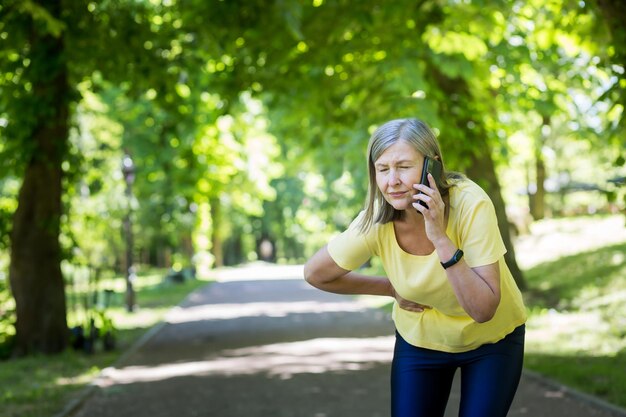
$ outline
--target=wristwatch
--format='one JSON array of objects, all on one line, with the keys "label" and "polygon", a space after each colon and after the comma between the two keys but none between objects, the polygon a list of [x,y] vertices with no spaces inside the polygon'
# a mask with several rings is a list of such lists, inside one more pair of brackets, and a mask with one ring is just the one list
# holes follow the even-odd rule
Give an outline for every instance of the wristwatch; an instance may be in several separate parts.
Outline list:
[{"label": "wristwatch", "polygon": [[441,262],[442,268],[446,269],[454,265],[459,262],[462,258],[463,256],[463,252],[461,249],[457,249],[455,253],[453,255],[451,259],[446,262]]}]

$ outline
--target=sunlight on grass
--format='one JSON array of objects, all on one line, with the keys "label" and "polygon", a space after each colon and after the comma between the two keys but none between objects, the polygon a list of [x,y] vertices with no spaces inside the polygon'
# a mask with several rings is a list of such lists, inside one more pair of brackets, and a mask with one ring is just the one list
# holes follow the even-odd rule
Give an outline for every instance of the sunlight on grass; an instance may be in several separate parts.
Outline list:
[{"label": "sunlight on grass", "polygon": [[169,311],[169,307],[155,308],[143,308],[139,307],[133,314],[129,314],[124,308],[113,308],[109,310],[109,314],[118,329],[146,328],[151,326],[160,321],[165,315]]},{"label": "sunlight on grass", "polygon": [[626,340],[614,334],[611,324],[605,320],[600,312],[595,311],[560,313],[554,310],[532,314],[527,324],[527,340],[526,349],[528,353],[543,353],[569,355],[583,354],[587,356],[613,356],[626,347]]},{"label": "sunlight on grass", "polygon": [[0,409],[0,416],[17,416],[21,417],[51,415],[59,409],[61,405],[70,399],[83,386],[88,383],[97,375],[101,368],[112,362],[118,353],[110,352],[89,356],[68,350],[57,356],[51,357],[37,356],[18,359],[2,363],[2,375],[0,379],[1,392],[0,401],[3,405]]},{"label": "sunlight on grass", "polygon": [[626,242],[560,258],[554,261],[542,263],[526,271],[525,275],[529,285],[526,300],[530,313],[527,325],[527,337],[525,366],[542,374],[585,392],[598,396],[617,405],[626,406],[626,375],[623,371],[626,366]]},{"label": "sunlight on grass", "polygon": [[516,258],[519,265],[522,269],[528,269],[545,262],[550,262],[560,257],[567,256],[596,249],[610,245],[626,242],[626,229],[623,215],[611,215],[609,216],[591,216],[571,217],[559,219],[546,219],[534,222],[531,226],[531,234],[518,237],[515,241]]},{"label": "sunlight on grass", "polygon": [[91,382],[98,374],[101,370],[98,366],[93,366],[87,370],[83,373],[72,377],[60,377],[55,380],[55,385],[59,386],[68,385],[85,385]]}]

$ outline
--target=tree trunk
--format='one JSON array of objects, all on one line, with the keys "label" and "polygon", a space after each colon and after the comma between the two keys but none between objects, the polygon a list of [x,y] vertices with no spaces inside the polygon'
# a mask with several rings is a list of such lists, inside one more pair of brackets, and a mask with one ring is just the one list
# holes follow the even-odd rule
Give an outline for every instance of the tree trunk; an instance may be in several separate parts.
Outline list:
[{"label": "tree trunk", "polygon": [[[596,6],[607,24],[611,40],[610,45],[614,48],[615,52],[610,61],[626,69],[626,27],[624,23],[626,20],[626,3],[622,0],[596,0]],[[626,158],[626,137],[623,133],[626,129],[626,114],[623,113],[618,123],[620,130],[619,137],[621,137],[621,151],[619,157]],[[621,82],[616,83],[617,89],[616,101],[626,109],[626,86],[624,86],[624,76],[622,73]],[[623,201],[622,211],[626,216],[626,196]]]},{"label": "tree trunk", "polygon": [[214,266],[218,268],[224,266],[224,258],[223,247],[224,239],[222,235],[221,216],[221,208],[219,198],[215,197],[210,200],[210,206],[212,230],[212,246],[211,250],[214,257]]},{"label": "tree trunk", "polygon": [[546,171],[542,153],[541,150],[541,143],[536,143],[537,149],[535,149],[535,188],[530,209],[531,214],[534,220],[542,220],[545,216],[545,187],[544,185],[546,177]]},{"label": "tree trunk", "polygon": [[549,116],[544,115],[541,130],[535,141],[534,158],[535,156],[535,178],[536,188],[530,209],[531,214],[534,220],[539,220],[545,218],[545,197],[546,193],[544,184],[546,179],[546,170],[543,155],[543,148],[546,143],[551,120]]},{"label": "tree trunk", "polygon": [[[44,117],[39,117],[32,129],[29,157],[26,164],[23,182],[18,197],[18,206],[14,214],[11,235],[11,260],[9,272],[10,285],[16,304],[16,356],[34,352],[55,353],[65,349],[68,339],[64,282],[60,266],[61,254],[59,239],[60,230],[62,183],[62,163],[67,152],[68,142],[69,89],[67,79],[67,68],[63,58],[64,44],[62,37],[56,38],[46,33],[40,33],[42,25],[33,24],[30,42],[31,63],[24,76],[30,76],[32,81],[32,92]],[[55,19],[60,17],[60,2],[50,1],[43,5]]]},{"label": "tree trunk", "polygon": [[[623,25],[626,18],[626,3],[622,0],[596,0],[597,6],[608,27],[611,37],[611,46],[614,46],[615,52],[612,61],[616,64],[626,67],[626,27]],[[621,95],[620,103],[626,103],[626,97]],[[622,123],[625,123],[626,117],[622,117]]]},{"label": "tree trunk", "polygon": [[471,164],[467,171],[468,176],[480,183],[491,198],[493,202],[498,220],[498,225],[504,242],[507,249],[505,256],[505,260],[519,288],[524,291],[527,287],[523,275],[516,261],[515,251],[511,236],[509,224],[504,201],[502,197],[501,188],[495,171],[495,167],[490,152],[490,150],[485,141],[481,141],[474,144],[478,147],[476,151],[471,157]]},{"label": "tree trunk", "polygon": [[[611,60],[614,63],[619,65],[623,68],[626,68],[626,27],[624,23],[626,20],[626,3],[622,0],[596,0],[597,6],[605,20],[611,36],[611,46],[615,49],[615,53]],[[626,129],[626,114],[622,114],[619,123],[622,132],[620,135],[622,144],[621,148],[620,157],[626,157],[626,137],[623,133]],[[618,83],[617,102],[626,108],[626,88],[623,83],[625,75],[621,74],[622,82]],[[626,196],[623,202],[622,211],[626,216]]]},{"label": "tree trunk", "polygon": [[527,288],[522,272],[516,262],[514,246],[511,237],[508,219],[506,213],[505,206],[491,153],[491,149],[487,141],[488,136],[481,119],[471,119],[474,98],[466,81],[461,78],[453,79],[441,72],[437,65],[430,63],[429,68],[433,80],[432,85],[437,86],[445,95],[439,103],[439,108],[441,119],[455,127],[448,132],[452,135],[456,132],[463,132],[462,137],[448,138],[447,143],[454,144],[458,155],[465,158],[470,163],[467,172],[468,176],[480,184],[492,199],[498,220],[498,224],[506,249],[505,260],[518,286],[522,290]]}]

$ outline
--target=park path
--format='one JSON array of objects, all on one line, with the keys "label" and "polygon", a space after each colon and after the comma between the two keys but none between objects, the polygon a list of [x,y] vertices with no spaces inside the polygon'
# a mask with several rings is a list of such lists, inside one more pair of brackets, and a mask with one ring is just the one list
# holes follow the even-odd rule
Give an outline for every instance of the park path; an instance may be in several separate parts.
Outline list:
[{"label": "park path", "polygon": [[[191,416],[238,417],[388,417],[389,374],[393,343],[393,327],[389,315],[352,297],[324,293],[310,287],[301,279],[301,268],[257,265],[222,273],[221,279],[194,292],[179,306],[169,313],[165,322],[150,333],[112,368],[106,369],[86,396],[65,413],[67,417],[182,417]],[[622,416],[626,414],[529,374],[525,374],[509,416],[557,417]],[[457,416],[459,394],[456,384],[445,417]]]}]

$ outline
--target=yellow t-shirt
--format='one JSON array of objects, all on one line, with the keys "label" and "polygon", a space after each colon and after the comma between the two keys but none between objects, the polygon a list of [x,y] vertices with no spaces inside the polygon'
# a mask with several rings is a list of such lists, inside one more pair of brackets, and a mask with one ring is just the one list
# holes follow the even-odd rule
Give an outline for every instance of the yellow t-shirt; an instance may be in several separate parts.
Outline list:
[{"label": "yellow t-shirt", "polygon": [[407,253],[397,243],[393,223],[375,224],[364,234],[360,233],[358,225],[363,212],[352,222],[348,229],[331,240],[328,245],[328,251],[335,262],[341,267],[348,270],[357,269],[373,256],[380,257],[387,276],[398,293],[405,299],[434,307],[419,313],[403,310],[394,302],[393,317],[397,331],[409,343],[424,348],[448,352],[463,352],[472,350],[484,344],[497,342],[526,321],[526,312],[521,294],[504,260],[506,250],[499,231],[494,207],[488,196],[480,187],[470,180],[461,180],[450,189],[450,207],[447,234],[455,245],[463,250],[466,263],[472,268],[498,262],[500,267],[501,300],[493,319],[484,323],[476,323],[461,307],[442,267],[436,251],[424,257]]}]

